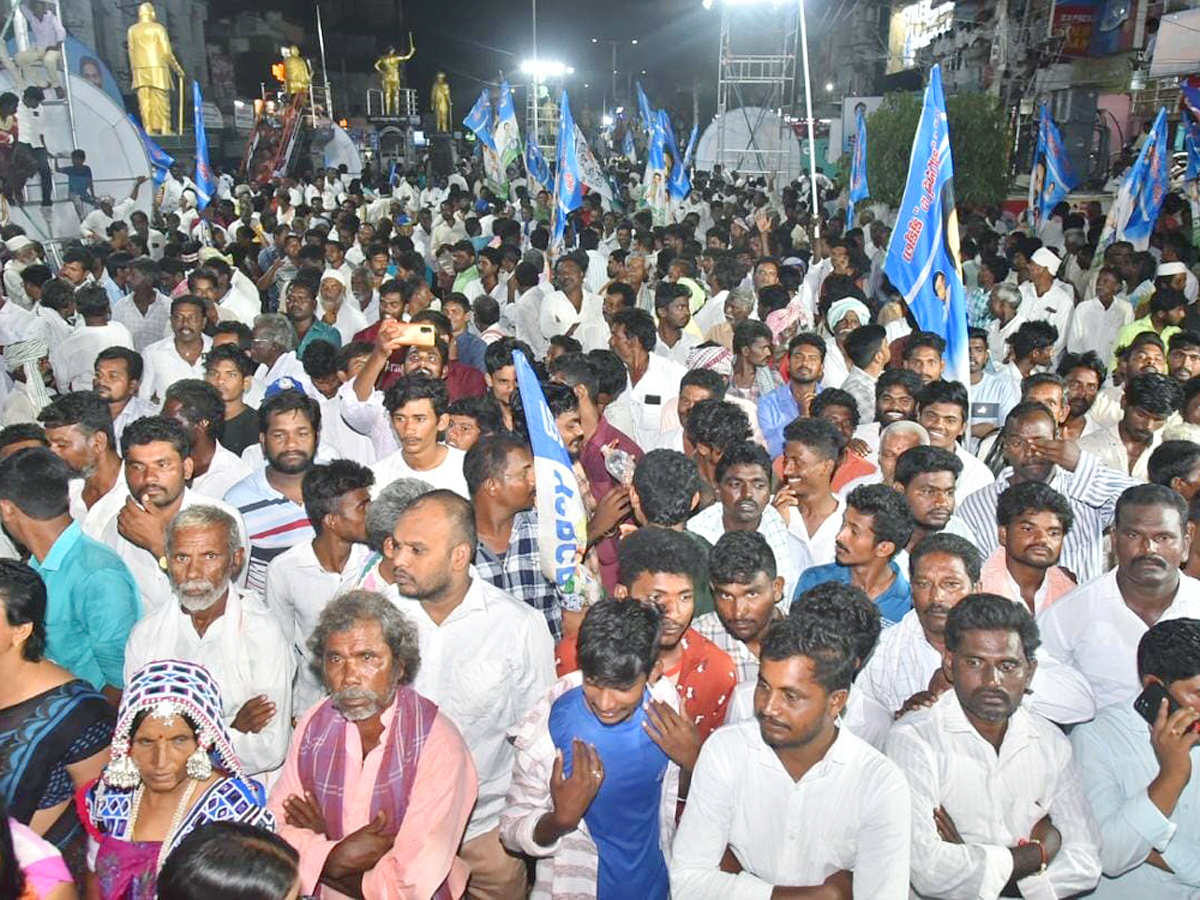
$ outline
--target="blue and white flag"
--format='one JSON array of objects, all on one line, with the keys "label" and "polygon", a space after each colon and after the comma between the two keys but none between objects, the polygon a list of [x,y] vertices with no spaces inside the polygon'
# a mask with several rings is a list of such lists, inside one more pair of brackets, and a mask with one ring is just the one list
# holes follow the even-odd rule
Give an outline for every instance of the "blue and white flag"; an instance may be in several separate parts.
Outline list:
[{"label": "blue and white flag", "polygon": [[1181,80],[1180,85],[1181,98],[1185,107],[1189,110],[1197,124],[1200,124],[1200,89],[1192,86]]},{"label": "blue and white flag", "polygon": [[659,116],[655,114],[647,148],[647,160],[644,172],[642,191],[642,205],[651,210],[653,225],[666,225],[669,202],[668,186],[667,182],[669,175],[665,161],[666,131]]},{"label": "blue and white flag", "polygon": [[536,486],[539,554],[543,575],[562,590],[574,592],[577,569],[587,545],[587,517],[581,492],[567,451],[534,371],[521,350],[514,350],[513,359],[523,411],[533,455]]},{"label": "blue and white flag", "polygon": [[666,148],[670,151],[672,162],[667,184],[669,199],[677,201],[683,199],[690,191],[690,181],[684,172],[681,156],[678,149],[675,133],[670,121],[668,112],[664,109],[659,111],[661,125],[664,135]]},{"label": "blue and white flag", "polygon": [[1200,125],[1189,124],[1185,136],[1185,147],[1187,155],[1187,166],[1185,176],[1185,182],[1200,179]]},{"label": "blue and white flag", "polygon": [[493,151],[497,149],[491,130],[492,108],[488,88],[483,88],[477,100],[463,121],[463,125],[472,131],[481,143]]},{"label": "blue and white flag", "polygon": [[911,152],[909,169],[897,220],[887,250],[883,271],[905,299],[920,328],[940,335],[946,340],[946,378],[969,384],[966,304],[960,265],[958,227],[953,188],[954,175],[940,65],[933,65],[924,98],[923,109]]},{"label": "blue and white flag", "polygon": [[579,207],[582,201],[582,181],[576,152],[575,123],[570,109],[568,96],[565,88],[561,95],[559,128],[557,138],[556,161],[557,167],[554,194],[554,212],[552,222],[551,248],[562,247],[566,226],[567,218],[572,211]]},{"label": "blue and white flag", "polygon": [[623,150],[623,155],[628,159],[631,164],[636,164],[637,159],[635,143],[633,133],[632,121],[627,119],[624,123]]},{"label": "blue and white flag", "polygon": [[847,211],[847,229],[854,228],[855,212],[855,202],[870,198],[867,167],[867,135],[865,113],[860,108],[857,113],[856,132],[852,156]]},{"label": "blue and white flag", "polygon": [[176,160],[154,142],[133,116],[129,114],[129,120],[136,128],[152,168],[153,183],[157,186],[161,185],[168,173],[170,167]]},{"label": "blue and white flag", "polygon": [[613,191],[602,168],[596,159],[582,131],[575,125],[576,141],[576,158],[582,182],[590,190],[599,194],[611,204],[613,200]]},{"label": "blue and white flag", "polygon": [[1045,103],[1041,103],[1038,134],[1030,178],[1028,213],[1031,222],[1039,232],[1046,224],[1054,207],[1066,197],[1078,184],[1078,180],[1069,161],[1059,128],[1054,122]]},{"label": "blue and white flag", "polygon": [[521,156],[521,143],[518,123],[512,98],[512,91],[506,79],[501,84],[496,113],[496,120],[493,132],[493,137],[496,150],[505,169]]},{"label": "blue and white flag", "polygon": [[686,149],[684,153],[683,164],[684,168],[689,168],[692,164],[694,153],[698,138],[698,123],[694,123],[691,131]]},{"label": "blue and white flag", "polygon": [[1149,238],[1168,190],[1169,178],[1169,148],[1167,144],[1166,108],[1161,106],[1151,131],[1143,145],[1137,159],[1125,176],[1116,198],[1110,207],[1098,245],[1098,250],[1102,251],[1117,240],[1129,241],[1140,252],[1149,248]]},{"label": "blue and white flag", "polygon": [[202,93],[198,81],[193,81],[194,122],[195,140],[195,175],[194,179],[197,189],[197,208],[202,211],[216,194],[217,182],[210,165],[207,140],[204,122]]},{"label": "blue and white flag", "polygon": [[537,141],[536,135],[531,135],[525,146],[524,153],[525,165],[528,177],[541,189],[550,192],[555,188],[549,165]]},{"label": "blue and white flag", "polygon": [[639,81],[636,84],[636,89],[640,115],[641,116],[643,128],[652,133],[658,122],[658,120]]}]

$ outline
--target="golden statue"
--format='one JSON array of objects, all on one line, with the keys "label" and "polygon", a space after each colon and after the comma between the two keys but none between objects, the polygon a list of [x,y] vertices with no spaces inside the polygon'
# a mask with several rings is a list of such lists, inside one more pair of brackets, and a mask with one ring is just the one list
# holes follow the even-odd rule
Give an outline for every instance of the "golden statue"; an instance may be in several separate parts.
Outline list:
[{"label": "golden statue", "polygon": [[127,40],[132,77],[132,87],[137,95],[143,128],[149,134],[176,134],[171,117],[171,72],[182,78],[185,72],[172,51],[169,36],[165,27],[157,21],[153,4],[145,2],[138,7],[138,22],[128,29]]},{"label": "golden statue", "polygon": [[431,104],[435,117],[435,133],[448,133],[451,129],[451,98],[450,87],[443,72],[437,72],[435,82],[431,90]]},{"label": "golden statue", "polygon": [[410,31],[409,36],[410,49],[406,55],[398,55],[393,46],[388,46],[383,56],[375,61],[375,70],[380,73],[382,86],[384,115],[389,116],[397,116],[400,112],[400,92],[402,84],[402,78],[400,64],[412,58],[415,54],[415,45]]},{"label": "golden statue", "polygon": [[297,46],[283,47],[283,59],[285,90],[290,97],[298,94],[307,95],[311,86],[312,74],[311,68],[307,60],[302,57]]}]

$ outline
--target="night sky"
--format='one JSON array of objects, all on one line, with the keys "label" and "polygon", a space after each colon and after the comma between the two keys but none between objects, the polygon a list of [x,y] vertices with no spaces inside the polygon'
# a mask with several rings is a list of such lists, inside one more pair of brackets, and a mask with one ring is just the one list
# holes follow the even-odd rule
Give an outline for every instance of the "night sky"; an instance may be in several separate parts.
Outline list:
[{"label": "night sky", "polygon": [[[690,116],[692,82],[700,80],[702,116],[714,103],[719,14],[704,10],[698,0],[537,0],[538,49],[542,58],[556,58],[576,68],[567,85],[574,107],[601,108],[606,88],[611,92],[611,45],[591,42],[592,37],[623,41],[618,49],[619,93],[624,94],[627,72],[641,80],[654,106],[665,106]],[[458,0],[397,4],[396,0],[357,0],[353,3],[324,0],[322,7],[329,55],[340,34],[375,35],[380,51],[388,42],[407,49],[406,30],[412,29],[418,54],[408,65],[409,82],[425,97],[437,69],[445,70],[454,90],[456,107],[470,103],[485,81],[497,81],[502,70],[515,82],[522,78],[518,66],[532,51],[531,0],[504,0],[488,4]],[[314,21],[312,0],[258,0],[257,8],[279,9],[296,21]],[[244,0],[212,0],[213,17],[244,9]],[[398,34],[396,11],[400,4],[404,25]],[[637,37],[637,47],[628,43]]]}]

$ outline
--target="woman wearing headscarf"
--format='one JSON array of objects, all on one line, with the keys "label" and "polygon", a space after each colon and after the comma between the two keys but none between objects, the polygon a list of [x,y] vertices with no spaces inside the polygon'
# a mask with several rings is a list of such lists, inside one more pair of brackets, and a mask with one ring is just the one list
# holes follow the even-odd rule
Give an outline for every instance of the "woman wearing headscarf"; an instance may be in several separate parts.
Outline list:
[{"label": "woman wearing headscarf", "polygon": [[112,744],[111,760],[101,780],[81,791],[78,800],[82,819],[92,838],[89,855],[89,879],[94,879],[100,900],[154,900],[159,870],[174,847],[201,823],[216,821],[238,821],[274,830],[275,819],[266,807],[263,786],[247,777],[235,754],[221,715],[222,706],[217,685],[205,667],[178,660],[161,660],[146,665],[131,677],[122,698]]}]

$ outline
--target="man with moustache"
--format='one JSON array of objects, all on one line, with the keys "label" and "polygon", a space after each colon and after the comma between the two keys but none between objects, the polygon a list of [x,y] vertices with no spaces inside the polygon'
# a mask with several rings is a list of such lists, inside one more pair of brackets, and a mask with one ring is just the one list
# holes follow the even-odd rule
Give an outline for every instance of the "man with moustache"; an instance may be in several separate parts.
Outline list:
[{"label": "man with moustache", "polygon": [[333,599],[323,612],[309,643],[331,696],[300,717],[281,777],[268,800],[282,837],[298,850],[301,890],[312,893],[329,889],[348,896],[387,897],[402,883],[416,896],[461,896],[467,880],[467,866],[456,855],[477,793],[475,768],[466,745],[448,716],[410,686],[422,663],[415,626],[381,594],[356,589]]},{"label": "man with moustache", "polygon": [[1057,601],[1039,617],[1038,623],[1048,653],[1081,672],[1093,688],[1098,706],[1131,701],[1141,689],[1135,665],[1137,642],[1155,622],[1183,617],[1200,618],[1200,582],[1179,570],[1189,555],[1191,539],[1187,524],[1187,502],[1172,489],[1156,484],[1138,484],[1124,491],[1116,504],[1112,543],[1118,566],[1090,580]]},{"label": "man with moustache", "polygon": [[826,349],[824,339],[814,333],[801,333],[792,338],[788,346],[789,382],[760,398],[758,402],[758,418],[760,427],[772,458],[778,457],[782,453],[784,441],[783,430],[792,421],[808,414],[809,405],[820,389]]},{"label": "man with moustache", "polygon": [[141,354],[123,347],[111,347],[100,351],[96,359],[93,375],[93,388],[99,397],[108,405],[114,432],[114,446],[119,446],[124,429],[133,420],[157,413],[157,407],[139,397],[138,393],[144,372],[144,363]]},{"label": "man with moustache", "polygon": [[[961,462],[952,452],[933,446],[916,446],[902,454],[896,462],[893,488],[904,497],[913,521],[913,533],[904,549],[909,551],[928,535],[944,531],[970,539],[970,528],[955,515],[955,482],[961,471]],[[903,570],[907,567],[905,558],[897,561]]]},{"label": "man with moustache", "polygon": [[887,740],[887,754],[905,773],[911,790],[913,845],[911,883],[918,895],[943,898],[996,898],[1015,889],[1022,896],[1070,896],[1093,888],[1100,877],[1099,839],[1072,756],[1071,745],[1058,728],[1022,705],[1037,668],[1038,628],[1027,610],[996,594],[970,594],[946,616],[942,672],[952,686],[930,708],[907,715],[892,728]]},{"label": "man with moustache", "polygon": [[1026,606],[1036,616],[1076,587],[1075,582],[1058,564],[1064,540],[1073,525],[1074,515],[1066,499],[1050,486],[1040,482],[1026,482],[1011,486],[1001,493],[997,506],[1000,546],[984,563],[980,578],[982,591],[999,595]]},{"label": "man with moustache", "polygon": [[1134,375],[1126,384],[1122,404],[1123,415],[1117,424],[1097,430],[1079,441],[1079,450],[1091,452],[1105,465],[1139,480],[1147,480],[1149,457],[1162,441],[1163,428],[1168,418],[1179,407],[1181,392],[1178,382],[1168,376],[1155,373]]},{"label": "man with moustache", "polygon": [[238,525],[240,546],[247,547],[244,525],[237,510],[223,501],[202,496],[185,485],[191,476],[190,443],[186,430],[174,420],[159,416],[148,416],[131,423],[126,429],[121,442],[124,473],[129,492],[124,504],[108,520],[101,530],[101,542],[113,549],[133,574],[141,596],[143,615],[147,615],[170,603],[173,595],[165,564],[165,533],[169,522],[180,510],[199,505],[215,507],[229,513]]},{"label": "man with moustache", "polygon": [[1063,437],[1070,440],[1076,440],[1089,434],[1100,427],[1091,411],[1107,376],[1107,368],[1093,350],[1081,354],[1065,353],[1057,371],[1066,381],[1066,394],[1069,411],[1067,419],[1061,429]]},{"label": "man with moustache", "polygon": [[232,581],[242,567],[244,552],[235,518],[219,508],[200,505],[182,510],[171,519],[165,531],[167,575],[174,599],[139,621],[130,634],[124,661],[125,680],[148,663],[162,659],[179,659],[205,666],[217,682],[224,707],[222,713],[229,726],[237,756],[250,774],[273,772],[283,763],[291,726],[291,688],[295,667],[294,655],[272,613],[255,598],[242,594]]}]

